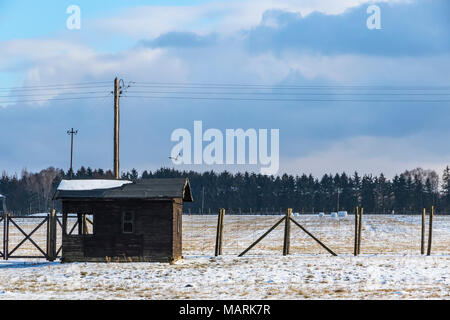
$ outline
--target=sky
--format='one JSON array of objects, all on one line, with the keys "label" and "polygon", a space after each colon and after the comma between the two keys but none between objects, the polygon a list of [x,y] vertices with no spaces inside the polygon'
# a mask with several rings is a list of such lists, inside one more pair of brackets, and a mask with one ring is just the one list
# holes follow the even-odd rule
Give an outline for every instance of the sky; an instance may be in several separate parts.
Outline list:
[{"label": "sky", "polygon": [[[39,5],[26,0],[0,2],[0,170],[19,174],[24,169],[35,171],[52,166],[67,170],[70,162],[70,138],[65,131],[72,128],[79,129],[74,146],[74,166],[111,169],[113,156],[113,79],[117,76],[130,86],[120,101],[120,169],[154,170],[164,166],[179,169],[245,171],[259,171],[252,165],[174,165],[168,157],[175,143],[169,138],[176,128],[185,128],[192,132],[195,120],[202,120],[204,129],[280,129],[280,163],[278,173],[319,175],[339,172],[393,175],[417,167],[436,170],[439,174],[450,161],[450,125],[450,2],[442,0],[404,0],[382,1],[346,0],[336,1],[314,0],[186,1],[115,1],[40,1]],[[201,100],[197,99],[141,98],[151,90],[168,91],[167,87],[148,88],[153,83],[212,84],[239,84],[241,90],[243,85],[262,85],[274,89],[301,86],[312,86],[310,90],[296,91],[300,100],[286,101],[287,94],[276,100]],[[374,4],[380,8],[381,29],[367,28],[368,7]],[[71,4],[80,7],[80,29],[68,30],[66,22],[71,14],[66,11]],[[94,95],[86,92],[95,92],[96,98],[71,100],[62,98]],[[192,95],[192,88],[179,88],[181,96]],[[249,93],[250,97],[265,97],[256,89]]]}]

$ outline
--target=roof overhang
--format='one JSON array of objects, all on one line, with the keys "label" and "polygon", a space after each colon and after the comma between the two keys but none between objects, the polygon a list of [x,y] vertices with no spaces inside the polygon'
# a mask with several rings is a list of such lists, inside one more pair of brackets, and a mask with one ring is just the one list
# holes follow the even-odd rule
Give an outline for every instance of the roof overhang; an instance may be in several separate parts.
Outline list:
[{"label": "roof overhang", "polygon": [[62,180],[52,199],[57,200],[59,199],[64,200],[70,199],[77,200],[88,199],[115,200],[136,199],[147,200],[159,200],[180,198],[185,202],[192,202],[193,200],[190,184],[187,178],[173,178],[168,179],[144,179],[133,182],[126,180]]}]

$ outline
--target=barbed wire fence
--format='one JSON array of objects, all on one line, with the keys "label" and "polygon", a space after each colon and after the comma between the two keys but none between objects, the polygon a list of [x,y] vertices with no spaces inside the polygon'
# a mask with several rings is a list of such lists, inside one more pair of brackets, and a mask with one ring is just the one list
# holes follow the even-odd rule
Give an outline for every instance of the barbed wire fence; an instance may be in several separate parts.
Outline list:
[{"label": "barbed wire fence", "polygon": [[[421,215],[373,214],[364,214],[361,230],[361,254],[420,254],[421,244]],[[240,214],[227,211],[224,218],[223,235],[223,255],[238,255],[262,235],[284,215],[284,213],[263,214],[244,212]],[[352,255],[354,248],[355,229],[354,224],[355,217],[354,213],[349,213],[344,217],[321,216],[309,213],[310,214],[294,214],[292,218],[299,223],[338,254]],[[183,218],[183,255],[214,256],[215,246],[218,214],[204,215],[184,213]],[[433,254],[448,254],[450,246],[450,215],[434,215],[433,228]],[[329,254],[317,242],[299,228],[291,227],[290,242],[290,254]],[[284,226],[279,225],[247,254],[251,255],[282,254],[283,248]],[[428,235],[428,227],[429,215],[426,219],[426,238]]]},{"label": "barbed wire fence", "polygon": [[[415,255],[420,254],[421,246],[421,238],[422,218],[421,214],[409,215],[397,215],[365,214],[363,220],[361,231],[361,255],[382,254],[398,254]],[[264,234],[267,230],[283,217],[285,213],[273,212],[251,212],[226,210],[223,225],[223,255],[230,256],[237,256]],[[345,217],[320,216],[316,214],[295,214],[291,217],[339,255],[353,255],[355,233],[354,214],[350,213]],[[211,214],[204,215],[183,213],[183,256],[214,256],[218,221],[218,214],[211,210]],[[10,221],[8,229],[8,245],[10,252],[17,247],[13,254],[17,256],[43,256],[38,247],[45,252],[47,235],[45,218],[45,214],[40,217],[32,216],[11,217],[17,226]],[[432,254],[448,254],[450,246],[450,215],[438,214],[434,216],[433,224]],[[290,255],[315,254],[328,254],[319,244],[299,228],[292,225],[290,233]],[[282,223],[246,254],[251,256],[260,255],[281,255],[283,250],[284,227]],[[0,258],[4,257],[5,225],[4,219],[0,221]],[[429,230],[429,211],[426,216],[425,237],[425,248]],[[61,247],[61,227],[57,226],[57,248]],[[76,218],[69,218],[68,223],[68,230],[72,230],[76,223]],[[36,229],[41,222],[45,222],[40,228]]]}]

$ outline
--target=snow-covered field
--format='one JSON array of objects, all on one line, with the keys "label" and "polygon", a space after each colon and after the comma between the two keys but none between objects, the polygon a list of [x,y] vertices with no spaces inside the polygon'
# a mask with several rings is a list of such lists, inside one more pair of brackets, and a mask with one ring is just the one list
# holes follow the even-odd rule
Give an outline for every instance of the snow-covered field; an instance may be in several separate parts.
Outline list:
[{"label": "snow-covered field", "polygon": [[[0,299],[186,299],[405,299],[450,299],[450,216],[435,216],[434,223],[432,257],[420,256],[420,216],[365,215],[362,234],[361,255],[353,258],[353,215],[341,219],[308,215],[301,215],[295,219],[337,253],[339,257],[332,257],[296,226],[291,224],[291,255],[282,257],[283,224],[243,257],[236,257],[240,253],[278,220],[282,216],[226,216],[224,230],[224,256],[213,258],[217,216],[184,216],[183,227],[183,248],[185,258],[172,265],[159,263],[75,263],[71,264],[49,263],[41,259],[31,260],[12,259],[7,261],[0,260]],[[10,228],[11,238],[10,249],[23,238],[16,229]],[[40,232],[33,238],[45,248],[44,242],[45,232]],[[38,253],[28,243],[21,253]],[[21,226],[30,231],[33,225],[24,220]]]}]

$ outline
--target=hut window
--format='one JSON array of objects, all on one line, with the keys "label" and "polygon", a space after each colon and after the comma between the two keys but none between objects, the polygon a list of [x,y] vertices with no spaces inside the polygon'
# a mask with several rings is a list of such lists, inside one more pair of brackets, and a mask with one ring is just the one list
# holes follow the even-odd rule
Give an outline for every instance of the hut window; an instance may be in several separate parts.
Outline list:
[{"label": "hut window", "polygon": [[124,213],[123,211],[123,229],[122,227],[123,233],[133,233],[134,231],[134,213],[129,211],[125,211]]}]

